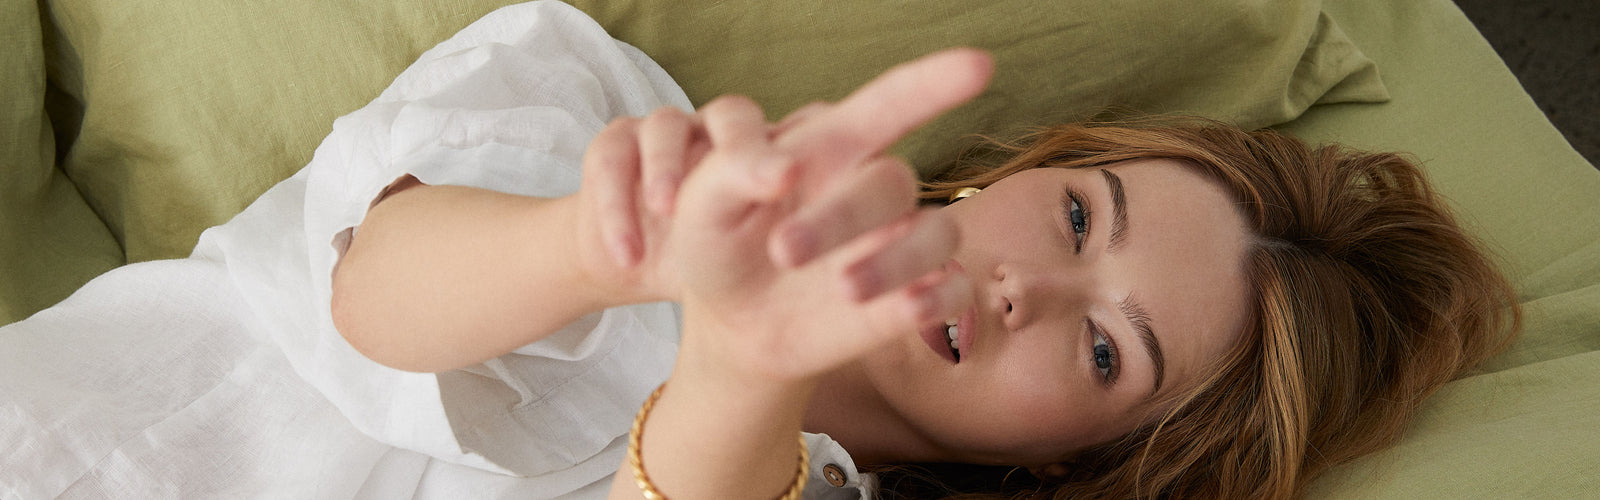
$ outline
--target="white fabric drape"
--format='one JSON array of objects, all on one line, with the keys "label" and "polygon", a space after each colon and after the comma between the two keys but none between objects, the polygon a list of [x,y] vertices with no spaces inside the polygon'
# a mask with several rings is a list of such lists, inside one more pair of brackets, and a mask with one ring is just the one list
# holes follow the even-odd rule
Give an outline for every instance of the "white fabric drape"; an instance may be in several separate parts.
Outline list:
[{"label": "white fabric drape", "polygon": [[[370,105],[339,119],[306,168],[271,189],[230,222],[207,230],[189,259],[130,264],[101,276],[55,307],[0,330],[0,498],[602,498],[625,448],[627,427],[643,398],[669,374],[679,336],[675,309],[666,303],[629,306],[591,315],[549,338],[474,367],[440,374],[407,373],[375,364],[352,349],[333,328],[328,308],[332,268],[378,192],[405,173],[431,184],[466,185],[531,196],[560,197],[578,189],[581,157],[590,139],[613,117],[646,114],[662,105],[691,109],[683,92],[662,69],[637,49],[615,40],[584,14],[560,2],[538,2],[499,9],[426,53]],[[850,482],[838,489],[815,477],[808,498],[860,498],[866,489],[846,453],[825,436],[811,435],[815,475],[828,463],[848,472]]]}]

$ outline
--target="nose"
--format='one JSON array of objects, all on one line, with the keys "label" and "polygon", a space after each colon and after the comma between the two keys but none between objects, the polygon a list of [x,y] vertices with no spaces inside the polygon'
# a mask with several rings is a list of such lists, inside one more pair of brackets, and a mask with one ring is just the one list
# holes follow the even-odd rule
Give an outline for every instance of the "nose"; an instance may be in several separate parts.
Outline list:
[{"label": "nose", "polygon": [[1070,313],[1087,295],[1090,278],[1087,274],[1060,267],[1035,267],[1017,264],[1003,264],[995,268],[987,305],[992,312],[1000,316],[1006,329],[1010,331],[1018,331],[1046,317]]}]

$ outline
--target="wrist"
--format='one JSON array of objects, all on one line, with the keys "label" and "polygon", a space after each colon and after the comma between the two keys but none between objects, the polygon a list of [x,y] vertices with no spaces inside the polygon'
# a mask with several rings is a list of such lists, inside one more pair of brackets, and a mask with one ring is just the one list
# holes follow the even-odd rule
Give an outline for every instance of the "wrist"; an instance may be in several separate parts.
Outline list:
[{"label": "wrist", "polygon": [[592,312],[629,304],[653,301],[636,280],[627,280],[625,271],[618,268],[598,239],[597,223],[585,215],[579,195],[576,194],[548,200],[547,212],[537,215],[541,217],[550,217],[560,225],[555,234],[564,243],[553,257],[565,272],[556,284],[572,295]]},{"label": "wrist", "polygon": [[[693,469],[673,471],[701,476],[698,481],[690,481],[687,474],[679,479],[679,484],[695,484],[700,487],[695,497],[726,496],[731,492],[743,495],[764,489],[770,481],[761,481],[757,477],[775,477],[772,458],[781,457],[786,447],[776,442],[738,441],[729,444],[742,445],[743,450],[723,448],[720,458],[733,458],[723,468],[711,463],[716,458],[709,456],[699,456],[694,462],[711,466],[694,473]],[[650,477],[644,466],[644,429],[653,408],[667,387],[664,383],[652,393],[637,413],[630,430],[627,458],[623,468],[631,474],[634,484],[647,499],[663,499],[667,497]],[[809,455],[805,437],[796,424],[789,432],[790,436],[799,435],[793,442],[798,449],[797,460],[792,479],[780,500],[798,500],[801,496],[808,479]],[[713,435],[742,434],[738,429],[717,428],[709,430]],[[731,476],[717,472],[724,469],[742,471],[731,481],[717,481]],[[788,425],[777,423],[777,434],[769,435],[781,438]],[[623,482],[619,473],[619,481],[613,483],[613,497],[617,492],[617,484]],[[683,462],[684,454],[668,466]],[[673,441],[671,436],[656,443]],[[756,423],[756,426],[769,425],[773,422]],[[663,454],[654,452],[655,458],[661,458]],[[764,463],[751,463],[751,459]],[[767,434],[758,431],[756,435]]]},{"label": "wrist", "polygon": [[801,423],[806,395],[795,394],[777,398],[755,397],[738,389],[730,391],[726,380],[702,378],[697,372],[675,372],[638,412],[629,436],[629,456],[622,466],[633,484],[624,488],[686,498],[797,498],[804,485],[807,462]]},{"label": "wrist", "polygon": [[565,243],[558,258],[571,273],[565,284],[572,293],[580,294],[598,310],[623,305],[664,301],[674,299],[659,267],[661,258],[647,247],[641,260],[628,267],[619,264],[603,240],[601,225],[585,206],[585,202],[578,193],[564,197],[548,200],[552,205],[551,212],[560,222],[559,235]]},{"label": "wrist", "polygon": [[669,380],[676,390],[689,394],[700,404],[731,414],[760,415],[770,418],[793,418],[797,424],[817,385],[815,378],[784,380],[760,376],[700,357],[691,352],[681,351]]},{"label": "wrist", "polygon": [[708,318],[700,306],[691,300],[683,304],[684,313],[681,345],[674,368],[673,377],[747,402],[762,402],[776,406],[779,400],[793,400],[802,405],[807,401],[820,376],[793,369],[776,358],[782,354],[752,350],[751,345],[760,345],[759,337],[768,332],[746,331]]}]

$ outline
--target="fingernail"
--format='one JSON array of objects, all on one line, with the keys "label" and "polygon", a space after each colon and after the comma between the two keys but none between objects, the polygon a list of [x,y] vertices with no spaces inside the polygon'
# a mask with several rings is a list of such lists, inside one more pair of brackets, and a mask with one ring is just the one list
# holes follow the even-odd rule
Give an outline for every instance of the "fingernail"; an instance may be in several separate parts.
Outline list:
[{"label": "fingernail", "polygon": [[857,301],[864,301],[878,295],[882,282],[882,276],[868,263],[858,263],[847,270],[850,287],[850,297]]},{"label": "fingernail", "polygon": [[781,233],[782,250],[781,255],[781,263],[789,267],[798,267],[811,259],[817,245],[816,235],[803,225],[795,223],[787,223]]}]

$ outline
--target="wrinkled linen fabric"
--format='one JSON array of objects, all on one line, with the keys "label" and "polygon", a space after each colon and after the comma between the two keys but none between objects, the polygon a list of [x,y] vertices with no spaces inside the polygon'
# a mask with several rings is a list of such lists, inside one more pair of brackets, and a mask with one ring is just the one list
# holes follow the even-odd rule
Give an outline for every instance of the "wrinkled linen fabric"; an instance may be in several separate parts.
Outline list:
[{"label": "wrinkled linen fabric", "polygon": [[[407,173],[429,184],[471,186],[530,196],[557,197],[577,191],[583,152],[591,138],[616,116],[646,114],[662,105],[692,109],[683,92],[659,66],[570,6],[549,0],[499,9],[424,54],[371,104],[340,119],[305,169],[274,187],[229,222],[206,231],[189,258],[123,266],[94,280],[62,303],[0,330],[0,498],[601,498],[625,452],[627,430],[640,403],[670,372],[678,341],[678,310],[666,302],[620,307],[590,315],[545,339],[474,367],[438,374],[407,373],[378,365],[355,352],[334,329],[329,310],[332,269],[380,191]],[[807,498],[863,498],[871,488],[872,476],[857,473],[848,455],[826,435],[807,435],[814,454]],[[847,482],[835,488],[820,476],[828,463],[847,473]]]}]

